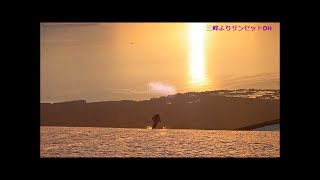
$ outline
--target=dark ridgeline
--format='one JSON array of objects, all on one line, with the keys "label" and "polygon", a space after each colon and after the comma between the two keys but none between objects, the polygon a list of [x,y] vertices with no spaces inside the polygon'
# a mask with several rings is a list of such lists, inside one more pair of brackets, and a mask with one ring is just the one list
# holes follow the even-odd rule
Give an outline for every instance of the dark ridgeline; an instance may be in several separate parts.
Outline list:
[{"label": "dark ridgeline", "polygon": [[[85,127],[106,127],[129,128],[145,128],[152,125],[152,117],[156,114],[160,113],[162,122],[158,124],[158,128],[166,127],[172,129],[239,129],[243,128],[247,129],[251,127],[257,128],[259,124],[263,125],[273,123],[278,123],[280,118],[280,100],[274,99],[227,97],[219,95],[219,91],[209,91],[211,92],[191,93],[179,94],[142,101],[113,101],[86,103],[84,100],[58,103],[41,103],[41,126],[62,126]],[[279,90],[274,93],[279,95]]]}]

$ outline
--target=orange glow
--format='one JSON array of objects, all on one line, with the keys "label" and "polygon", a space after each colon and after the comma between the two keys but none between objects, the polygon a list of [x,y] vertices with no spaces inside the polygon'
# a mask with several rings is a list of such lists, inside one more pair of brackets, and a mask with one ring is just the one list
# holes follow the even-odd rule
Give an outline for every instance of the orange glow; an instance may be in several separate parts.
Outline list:
[{"label": "orange glow", "polygon": [[205,24],[203,23],[191,23],[189,27],[190,28],[189,33],[190,43],[189,41],[190,47],[189,54],[189,58],[191,81],[192,84],[203,85],[207,82],[205,74],[205,51],[204,53],[205,39],[204,35],[205,28]]},{"label": "orange glow", "polygon": [[[139,100],[149,99],[156,96],[153,91],[149,91],[149,83],[156,82],[167,85],[179,93],[220,89],[260,88],[265,89],[279,88],[280,36],[280,23],[208,23],[83,23],[41,23],[40,45],[41,102],[55,102],[79,99],[86,99],[87,101],[116,100],[128,99]],[[272,31],[233,31],[232,26],[272,26]],[[207,31],[207,25],[214,24],[231,27],[229,31]]]}]

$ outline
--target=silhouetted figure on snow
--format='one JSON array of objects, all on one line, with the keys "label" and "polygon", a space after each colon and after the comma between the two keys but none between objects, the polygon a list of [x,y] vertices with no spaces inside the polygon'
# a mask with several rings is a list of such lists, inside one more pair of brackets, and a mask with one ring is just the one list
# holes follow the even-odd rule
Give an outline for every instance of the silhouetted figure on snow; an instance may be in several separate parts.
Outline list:
[{"label": "silhouetted figure on snow", "polygon": [[160,122],[161,122],[160,117],[160,115],[158,114],[156,115],[155,115],[152,119],[154,123],[153,124],[152,129],[155,129],[159,121]]}]

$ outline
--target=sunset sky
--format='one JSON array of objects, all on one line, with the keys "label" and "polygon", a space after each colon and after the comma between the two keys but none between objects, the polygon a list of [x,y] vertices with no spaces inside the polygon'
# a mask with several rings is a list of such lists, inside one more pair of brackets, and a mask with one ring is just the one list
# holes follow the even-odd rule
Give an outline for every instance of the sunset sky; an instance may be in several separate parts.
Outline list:
[{"label": "sunset sky", "polygon": [[[270,89],[279,89],[280,73],[280,23],[211,23],[40,23],[40,46],[41,102],[57,102],[82,99],[89,102],[96,101],[121,100],[143,100],[166,95],[194,91],[201,91],[225,89],[255,88]],[[244,31],[239,31],[240,26],[272,26],[271,31]],[[237,26],[238,30],[220,31],[207,31],[207,25],[231,26]]]}]

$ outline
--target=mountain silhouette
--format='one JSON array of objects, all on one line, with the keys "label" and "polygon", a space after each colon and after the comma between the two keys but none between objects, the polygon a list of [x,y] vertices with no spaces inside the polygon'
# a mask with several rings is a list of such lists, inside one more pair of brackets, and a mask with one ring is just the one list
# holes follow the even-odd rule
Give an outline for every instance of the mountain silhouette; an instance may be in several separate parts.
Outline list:
[{"label": "mountain silhouette", "polygon": [[233,129],[246,129],[255,128],[260,125],[265,125],[270,121],[275,120],[280,121],[280,100],[273,95],[279,96],[279,90],[268,90],[274,93],[268,93],[255,98],[233,97],[238,95],[248,96],[253,93],[259,92],[259,90],[250,89],[250,90],[231,91],[225,90],[201,92],[192,92],[167,96],[158,98],[151,98],[150,100],[138,101],[125,100],[121,101],[116,101],[94,102],[88,103],[84,100],[55,103],[41,103],[41,126],[61,126],[84,127],[104,127],[127,128],[145,128],[152,125],[152,117],[156,114],[160,114],[162,123],[159,123],[157,128],[161,128],[164,126],[171,129],[224,129],[228,130]]}]

